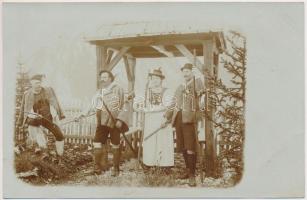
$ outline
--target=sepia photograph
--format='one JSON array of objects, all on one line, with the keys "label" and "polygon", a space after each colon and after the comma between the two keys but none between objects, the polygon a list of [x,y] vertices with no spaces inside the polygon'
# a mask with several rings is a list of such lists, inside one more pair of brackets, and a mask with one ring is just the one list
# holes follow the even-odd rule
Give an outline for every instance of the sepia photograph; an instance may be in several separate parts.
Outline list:
[{"label": "sepia photograph", "polygon": [[83,3],[7,3],[3,5],[3,51],[4,103],[3,107],[4,127],[3,136],[4,178],[7,182],[4,191],[4,198],[108,198],[129,197],[133,198],[232,197],[302,197],[304,193],[304,112],[304,3],[205,3],[198,2],[148,3],[113,3],[109,2]]}]

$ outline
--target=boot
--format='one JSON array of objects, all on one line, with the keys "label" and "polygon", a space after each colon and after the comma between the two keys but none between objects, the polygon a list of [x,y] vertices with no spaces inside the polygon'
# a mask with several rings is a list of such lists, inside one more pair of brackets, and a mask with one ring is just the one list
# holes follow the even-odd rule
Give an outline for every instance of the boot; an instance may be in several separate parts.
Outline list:
[{"label": "boot", "polygon": [[115,176],[113,177],[119,176],[119,170],[120,154],[120,149],[118,148],[114,149],[113,150],[113,168],[111,176]]},{"label": "boot", "polygon": [[189,165],[187,156],[187,152],[185,150],[183,153],[183,157],[185,162],[186,168],[184,172],[180,175],[179,176],[178,178],[181,179],[188,179],[189,177]]},{"label": "boot", "polygon": [[101,157],[99,163],[100,161],[100,164],[101,170],[106,171],[107,171],[109,167],[108,162],[108,154],[107,145],[103,145],[101,149]]},{"label": "boot", "polygon": [[191,187],[195,187],[196,185],[195,173],[196,165],[196,155],[194,154],[188,154],[187,159],[188,157],[189,169],[189,181],[188,185]]},{"label": "boot", "polygon": [[56,141],[55,143],[56,149],[56,151],[59,156],[62,156],[64,152],[64,140],[60,141]]},{"label": "boot", "polygon": [[102,149],[103,148],[94,148],[94,154],[93,152],[94,156],[94,174],[99,175],[102,173],[101,164],[102,152],[103,154]]}]

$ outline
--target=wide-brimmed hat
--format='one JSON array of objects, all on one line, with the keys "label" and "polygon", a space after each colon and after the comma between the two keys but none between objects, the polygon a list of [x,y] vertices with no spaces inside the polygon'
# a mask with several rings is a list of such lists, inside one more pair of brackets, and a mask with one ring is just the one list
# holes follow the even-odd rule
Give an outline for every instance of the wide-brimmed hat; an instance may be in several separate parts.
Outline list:
[{"label": "wide-brimmed hat", "polygon": [[33,75],[30,79],[31,80],[35,80],[42,81],[42,79],[46,76],[43,74],[37,74]]},{"label": "wide-brimmed hat", "polygon": [[183,69],[187,69],[192,70],[193,69],[193,65],[191,63],[187,63],[182,67],[181,68],[181,72]]},{"label": "wide-brimmed hat", "polygon": [[157,76],[161,78],[162,79],[166,78],[165,77],[162,72],[160,68],[156,69],[153,70],[153,71],[149,73],[149,76]]}]

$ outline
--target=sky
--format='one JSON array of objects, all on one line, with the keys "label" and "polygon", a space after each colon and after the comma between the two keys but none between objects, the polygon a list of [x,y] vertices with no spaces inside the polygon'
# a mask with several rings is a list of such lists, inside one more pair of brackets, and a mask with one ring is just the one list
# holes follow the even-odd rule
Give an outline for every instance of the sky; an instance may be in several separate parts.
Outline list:
[{"label": "sky", "polygon": [[[82,100],[86,97],[90,97],[95,92],[96,55],[95,50],[95,46],[88,43],[85,38],[97,35],[99,29],[100,33],[104,28],[116,23],[135,23],[139,22],[152,23],[167,22],[172,25],[175,29],[182,25],[190,25],[189,20],[180,15],[167,15],[160,18],[159,13],[175,13],[184,12],[187,8],[192,9],[199,9],[196,5],[184,4],[179,4],[176,6],[170,6],[164,3],[160,4],[128,4],[127,3],[119,4],[110,3],[100,4],[95,3],[89,4],[80,4],[76,3],[72,4],[19,4],[7,3],[4,7],[4,22],[5,30],[4,34],[5,64],[13,68],[17,67],[19,62],[23,63],[25,68],[32,74],[37,73],[43,73],[47,75],[46,84],[54,87],[62,103],[67,102]],[[170,85],[170,83],[177,83],[181,81],[180,68],[187,60],[183,58],[172,59],[172,58],[156,59],[138,59],[136,69],[136,92],[142,95],[146,79],[146,75],[150,69],[161,67],[166,76],[165,85]],[[118,82],[124,85],[127,81],[122,60],[114,70]],[[200,24],[205,24],[209,22],[208,20],[200,20],[199,14],[190,17],[196,24],[191,25],[209,30],[215,30],[218,26],[197,26],[196,21]],[[171,84],[172,89],[177,85]],[[121,16],[117,13],[123,13]],[[175,72],[176,76],[172,76]]]}]

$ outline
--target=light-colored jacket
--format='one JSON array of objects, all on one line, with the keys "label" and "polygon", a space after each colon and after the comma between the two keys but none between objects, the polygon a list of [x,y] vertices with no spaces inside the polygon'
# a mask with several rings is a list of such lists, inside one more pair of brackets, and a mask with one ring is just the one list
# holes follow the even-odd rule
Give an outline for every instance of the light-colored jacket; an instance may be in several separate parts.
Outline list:
[{"label": "light-colored jacket", "polygon": [[[27,118],[28,113],[26,112],[31,112],[33,108],[34,102],[34,93],[32,88],[25,92],[22,98],[22,100],[20,112],[18,120],[18,124],[23,126],[24,125]],[[51,87],[44,87],[45,93],[49,102],[51,106],[53,106],[57,113],[60,119],[65,117],[64,116],[64,115],[54,91]]]},{"label": "light-colored jacket", "polygon": [[84,114],[86,115],[92,112],[96,112],[97,125],[98,124],[106,126],[113,128],[115,124],[111,117],[108,113],[106,109],[103,105],[103,100],[111,113],[114,119],[115,120],[119,120],[123,122],[128,126],[129,124],[129,109],[127,108],[128,104],[125,100],[124,97],[124,92],[122,88],[114,82],[107,87],[107,88],[103,90],[101,89],[97,90],[95,94],[92,99],[92,103],[90,107]]},{"label": "light-colored jacket", "polygon": [[199,109],[199,105],[200,104],[196,105],[194,94],[195,92],[197,95],[197,97],[204,92],[204,86],[203,82],[199,79],[193,79],[186,83],[180,84],[177,88],[174,96],[172,106],[165,112],[164,117],[166,117],[171,123],[174,127],[175,120],[178,113],[180,110],[182,113],[182,123],[195,123],[197,120],[197,115],[194,113]]}]

